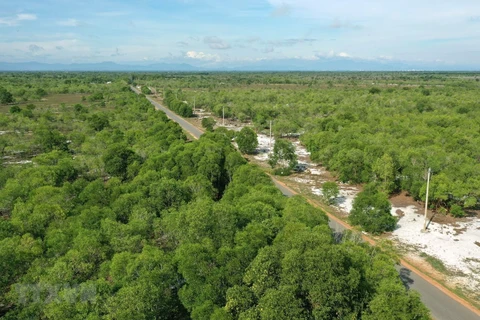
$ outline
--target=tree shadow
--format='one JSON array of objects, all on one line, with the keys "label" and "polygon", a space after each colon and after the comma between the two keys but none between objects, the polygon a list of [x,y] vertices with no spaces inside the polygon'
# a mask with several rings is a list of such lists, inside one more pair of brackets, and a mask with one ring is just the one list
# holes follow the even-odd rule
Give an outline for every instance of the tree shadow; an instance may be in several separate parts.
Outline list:
[{"label": "tree shadow", "polygon": [[335,243],[339,243],[343,240],[344,236],[344,232],[337,232],[332,229],[333,233],[333,236]]},{"label": "tree shadow", "polygon": [[402,282],[407,289],[411,288],[410,287],[414,282],[414,281],[410,276],[411,272],[409,269],[402,267],[401,267],[399,271],[399,275]]}]

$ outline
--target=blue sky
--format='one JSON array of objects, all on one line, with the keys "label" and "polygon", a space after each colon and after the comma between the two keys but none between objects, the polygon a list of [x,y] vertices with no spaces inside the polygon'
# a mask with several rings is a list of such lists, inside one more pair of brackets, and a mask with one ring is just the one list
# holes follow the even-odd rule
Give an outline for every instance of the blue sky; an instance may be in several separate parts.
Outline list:
[{"label": "blue sky", "polygon": [[9,62],[35,61],[57,63],[113,61],[119,63],[185,62],[190,64],[208,66],[238,64],[261,60],[290,59],[316,60],[323,59],[352,59],[413,62],[480,67],[480,0],[407,0],[401,1],[355,0],[232,0],[228,1],[202,0],[114,1],[18,0],[0,2],[0,61]]}]

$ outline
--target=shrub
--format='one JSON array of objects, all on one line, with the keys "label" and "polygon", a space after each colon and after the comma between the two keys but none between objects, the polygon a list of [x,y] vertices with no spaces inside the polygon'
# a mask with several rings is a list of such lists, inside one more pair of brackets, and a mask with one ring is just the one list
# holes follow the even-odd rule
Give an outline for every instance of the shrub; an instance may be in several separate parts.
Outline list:
[{"label": "shrub", "polygon": [[461,206],[455,204],[451,206],[450,211],[451,215],[454,217],[458,218],[463,217],[465,216],[465,212],[463,210]]},{"label": "shrub", "polygon": [[386,195],[377,191],[374,185],[367,185],[364,191],[358,194],[353,203],[353,207],[349,217],[352,224],[361,226],[366,231],[374,234],[378,234],[387,231],[394,231],[396,224],[396,219],[391,214],[391,205]]}]

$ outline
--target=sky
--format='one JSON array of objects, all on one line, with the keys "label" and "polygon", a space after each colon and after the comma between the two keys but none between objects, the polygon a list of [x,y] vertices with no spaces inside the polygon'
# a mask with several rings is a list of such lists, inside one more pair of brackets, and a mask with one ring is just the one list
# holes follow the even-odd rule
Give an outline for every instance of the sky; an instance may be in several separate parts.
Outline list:
[{"label": "sky", "polygon": [[480,0],[410,0],[396,1],[374,0],[222,0],[156,0],[117,1],[18,0],[0,2],[0,62],[19,62],[34,61],[50,63],[78,63],[111,61],[122,64],[168,62],[207,66],[239,64],[258,61],[289,59],[312,61],[323,59],[346,59],[452,65],[467,65],[480,70]]}]

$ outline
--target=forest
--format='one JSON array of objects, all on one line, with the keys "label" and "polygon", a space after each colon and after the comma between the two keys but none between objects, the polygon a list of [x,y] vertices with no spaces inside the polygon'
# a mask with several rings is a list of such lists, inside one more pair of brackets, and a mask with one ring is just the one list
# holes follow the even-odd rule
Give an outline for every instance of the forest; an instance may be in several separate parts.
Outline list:
[{"label": "forest", "polygon": [[273,132],[278,138],[293,133],[301,134],[301,141],[311,153],[311,159],[333,172],[339,181],[355,184],[375,183],[381,191],[391,195],[404,190],[417,200],[425,201],[427,173],[429,167],[432,171],[432,181],[429,200],[432,208],[442,213],[449,213],[460,218],[469,211],[479,209],[480,186],[480,101],[477,93],[480,88],[480,75],[473,73],[380,72],[366,73],[293,73],[237,73],[137,75],[136,81],[161,90],[176,91],[177,99],[220,116],[224,109],[226,117],[245,123],[251,123],[259,132],[268,130],[269,121],[273,119]]},{"label": "forest", "polygon": [[[0,188],[0,319],[208,319],[429,319],[429,313],[415,291],[406,289],[394,267],[395,256],[363,242],[354,232],[334,237],[325,213],[313,207],[302,197],[285,198],[262,170],[246,161],[231,143],[230,134],[224,130],[211,130],[195,141],[190,141],[180,127],[154,108],[144,96],[133,93],[128,86],[136,80],[169,85],[168,99],[180,108],[178,101],[189,101],[197,87],[207,90],[195,98],[203,106],[230,103],[230,117],[242,117],[233,97],[244,100],[243,109],[259,128],[270,115],[280,123],[290,110],[283,105],[284,98],[305,95],[304,99],[324,99],[321,104],[300,102],[294,119],[332,112],[332,131],[323,130],[321,125],[313,132],[313,122],[298,127],[320,160],[325,152],[312,137],[331,132],[331,144],[345,132],[339,128],[358,119],[358,113],[349,108],[348,96],[322,89],[320,96],[312,89],[282,93],[282,89],[268,89],[254,99],[266,99],[255,103],[242,90],[211,87],[214,81],[203,79],[209,75],[140,74],[135,76],[111,73],[3,73],[0,79]],[[266,80],[280,84],[291,75],[239,75],[237,82],[261,87]],[[362,96],[377,106],[388,101],[386,89],[374,94],[367,92]],[[473,134],[465,140],[465,153],[474,152],[477,145],[468,143],[478,135],[478,127],[464,127]],[[308,88],[309,83],[297,83],[304,77],[293,74],[290,81]],[[367,179],[367,164],[365,159],[358,180]],[[468,109],[467,113],[454,113],[475,122]],[[338,97],[338,110],[326,103]],[[265,108],[253,111],[254,104],[264,104]],[[471,154],[460,157],[471,164]],[[351,130],[370,131],[352,125]],[[320,115],[316,120],[320,125],[325,119]],[[396,111],[392,106],[385,115]],[[346,145],[354,142],[344,137]],[[440,94],[433,88],[431,96]],[[219,78],[232,76],[219,74]]]}]

